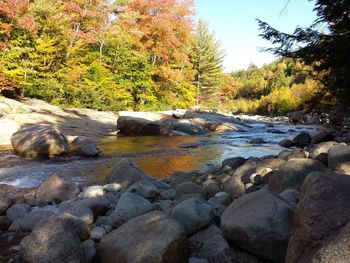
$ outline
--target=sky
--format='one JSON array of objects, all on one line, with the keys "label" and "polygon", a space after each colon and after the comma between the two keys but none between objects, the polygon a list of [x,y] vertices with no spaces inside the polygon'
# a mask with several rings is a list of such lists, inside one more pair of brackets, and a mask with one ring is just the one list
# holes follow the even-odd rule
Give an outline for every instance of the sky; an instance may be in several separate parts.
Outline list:
[{"label": "sky", "polygon": [[265,52],[260,52],[258,47],[271,47],[270,43],[261,39],[258,35],[259,34],[258,25],[255,19],[259,19],[268,23],[275,28],[286,33],[292,33],[297,26],[308,26],[315,20],[316,16],[313,11],[314,3],[307,0],[291,0],[285,10],[287,0],[195,0],[197,16],[197,19],[205,19],[209,24],[210,30],[214,32],[216,39],[220,40],[221,46],[226,52],[224,63],[225,72],[229,72],[247,68],[251,62],[258,66],[269,63],[276,59],[272,54]]}]

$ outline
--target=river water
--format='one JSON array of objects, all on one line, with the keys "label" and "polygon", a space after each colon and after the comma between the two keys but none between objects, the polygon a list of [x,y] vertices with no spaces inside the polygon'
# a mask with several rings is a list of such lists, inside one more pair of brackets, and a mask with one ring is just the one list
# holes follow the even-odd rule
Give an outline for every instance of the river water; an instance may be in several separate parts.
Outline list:
[{"label": "river water", "polygon": [[[199,136],[151,136],[125,137],[115,136],[103,138],[97,142],[97,146],[103,151],[103,155],[97,158],[63,157],[52,160],[34,160],[20,157],[14,154],[11,148],[0,149],[0,184],[7,184],[22,188],[38,187],[41,182],[51,175],[56,174],[69,177],[78,183],[102,183],[115,162],[116,158],[129,157],[142,169],[153,177],[160,178],[168,177],[175,172],[185,172],[203,169],[211,165],[220,164],[224,159],[237,156],[247,157],[259,157],[277,154],[285,149],[276,144],[283,138],[292,138],[302,131],[313,133],[318,129],[314,126],[297,126],[279,122],[271,124],[252,120],[246,132],[229,132],[221,135]],[[255,138],[262,138],[267,142],[263,144],[250,144],[249,141]],[[277,130],[281,133],[274,133],[270,131]]]}]

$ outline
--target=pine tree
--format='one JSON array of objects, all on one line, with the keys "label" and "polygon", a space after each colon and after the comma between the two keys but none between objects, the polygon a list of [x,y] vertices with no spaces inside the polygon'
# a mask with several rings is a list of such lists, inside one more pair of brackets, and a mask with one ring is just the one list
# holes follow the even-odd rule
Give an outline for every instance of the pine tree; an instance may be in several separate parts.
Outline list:
[{"label": "pine tree", "polygon": [[202,101],[207,105],[211,105],[216,102],[217,102],[218,88],[222,80],[223,74],[223,68],[222,64],[224,56],[224,52],[220,49],[220,42],[216,40],[213,33],[209,31],[208,25],[204,20],[199,20],[195,34],[194,39],[194,43],[192,48],[191,59],[195,73],[195,77],[194,84],[197,86],[199,94],[198,99]]}]

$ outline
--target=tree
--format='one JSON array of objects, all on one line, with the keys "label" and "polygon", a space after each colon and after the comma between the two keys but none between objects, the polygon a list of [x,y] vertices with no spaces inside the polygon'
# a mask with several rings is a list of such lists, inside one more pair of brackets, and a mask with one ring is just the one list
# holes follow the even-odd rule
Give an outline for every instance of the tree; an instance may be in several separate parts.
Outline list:
[{"label": "tree", "polygon": [[316,0],[314,9],[317,13],[318,17],[311,26],[304,28],[297,27],[293,34],[286,34],[275,29],[265,22],[258,20],[259,26],[262,32],[260,36],[278,46],[277,47],[265,49],[278,55],[301,59],[315,71],[314,77],[321,81],[325,85],[326,89],[329,93],[337,98],[339,102],[350,104],[349,95],[350,97],[350,30],[350,0]]},{"label": "tree", "polygon": [[208,28],[208,24],[202,20],[199,20],[196,30],[191,54],[190,56],[195,72],[194,84],[197,86],[199,92],[199,96],[203,99],[205,104],[210,104],[217,101],[217,94],[219,85],[222,79],[223,73],[223,68],[222,64],[224,56],[224,52],[220,48],[220,42],[215,39],[214,34],[210,32]]}]

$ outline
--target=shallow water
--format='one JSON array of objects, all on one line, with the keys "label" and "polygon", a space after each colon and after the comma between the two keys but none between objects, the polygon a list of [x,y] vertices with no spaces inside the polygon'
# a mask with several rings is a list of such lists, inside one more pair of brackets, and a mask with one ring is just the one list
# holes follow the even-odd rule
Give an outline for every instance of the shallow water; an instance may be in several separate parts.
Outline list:
[{"label": "shallow water", "polygon": [[[36,187],[46,178],[54,174],[58,174],[72,178],[78,183],[102,183],[117,158],[122,157],[130,157],[142,169],[149,174],[157,178],[161,178],[169,176],[175,172],[185,172],[203,169],[208,165],[220,164],[224,159],[237,156],[248,157],[258,157],[277,154],[285,149],[279,146],[277,142],[284,138],[291,138],[302,131],[314,132],[317,127],[307,126],[293,126],[281,123],[274,123],[274,127],[268,127],[266,123],[254,122],[248,132],[230,132],[222,135],[200,136],[175,136],[171,137],[163,136],[119,137],[106,137],[97,142],[97,146],[103,151],[103,156],[98,158],[58,158],[54,160],[33,160],[16,156],[11,149],[4,149],[0,151],[0,184],[8,184],[23,188]],[[265,140],[266,144],[253,145],[248,142],[254,138],[261,138]],[[277,129],[285,133],[283,134],[269,133],[268,129]]]}]

